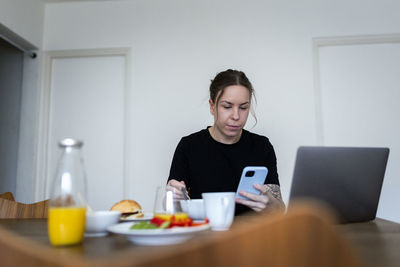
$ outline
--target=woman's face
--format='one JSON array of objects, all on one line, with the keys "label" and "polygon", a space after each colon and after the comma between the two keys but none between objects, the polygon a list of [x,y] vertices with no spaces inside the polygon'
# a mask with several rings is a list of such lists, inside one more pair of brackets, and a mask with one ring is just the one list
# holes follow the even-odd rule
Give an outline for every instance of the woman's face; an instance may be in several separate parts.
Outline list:
[{"label": "woman's face", "polygon": [[249,91],[246,87],[239,85],[233,85],[225,88],[223,94],[220,98],[218,103],[216,104],[211,100],[209,101],[210,105],[210,111],[214,118],[214,137],[219,141],[229,143],[238,141],[242,130],[246,123],[250,108],[250,95]]}]

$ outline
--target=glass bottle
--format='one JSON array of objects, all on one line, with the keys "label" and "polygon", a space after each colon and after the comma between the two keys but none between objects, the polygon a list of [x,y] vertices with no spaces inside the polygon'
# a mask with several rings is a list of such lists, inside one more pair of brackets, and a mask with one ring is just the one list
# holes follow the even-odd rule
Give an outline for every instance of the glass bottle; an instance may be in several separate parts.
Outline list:
[{"label": "glass bottle", "polygon": [[51,185],[48,221],[48,229],[50,244],[58,246],[78,244],[82,242],[85,229],[87,199],[86,186],[86,178],[85,169],[81,153],[83,142],[75,139],[67,138],[59,141],[59,147],[63,150],[57,166],[56,172]]}]

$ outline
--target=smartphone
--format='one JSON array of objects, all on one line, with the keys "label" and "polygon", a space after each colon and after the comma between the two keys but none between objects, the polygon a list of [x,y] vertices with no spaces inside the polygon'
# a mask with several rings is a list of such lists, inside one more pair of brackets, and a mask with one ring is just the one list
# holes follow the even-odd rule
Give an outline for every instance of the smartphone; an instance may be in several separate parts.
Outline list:
[{"label": "smartphone", "polygon": [[247,198],[240,195],[239,196],[239,191],[244,191],[255,194],[260,194],[260,191],[259,191],[252,186],[256,183],[263,185],[267,176],[268,172],[267,168],[263,166],[248,166],[243,169],[241,177],[236,193],[236,198],[238,198],[247,199]]}]

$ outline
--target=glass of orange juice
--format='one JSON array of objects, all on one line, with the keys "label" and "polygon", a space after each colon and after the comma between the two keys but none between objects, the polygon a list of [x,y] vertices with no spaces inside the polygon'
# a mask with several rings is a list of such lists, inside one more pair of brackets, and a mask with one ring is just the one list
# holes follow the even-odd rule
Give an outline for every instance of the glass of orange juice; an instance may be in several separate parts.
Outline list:
[{"label": "glass of orange juice", "polygon": [[158,218],[166,220],[170,220],[173,215],[182,214],[183,212],[180,204],[180,200],[176,194],[178,190],[176,188],[166,185],[164,186],[157,186],[153,213],[154,211],[154,217],[158,217]]},{"label": "glass of orange juice", "polygon": [[81,154],[81,148],[84,143],[75,139],[68,138],[60,141],[59,146],[63,150],[57,166],[56,174],[53,179],[51,188],[48,218],[48,231],[50,243],[55,246],[61,246],[77,244],[82,242],[84,235],[86,219],[86,178],[84,166]]}]

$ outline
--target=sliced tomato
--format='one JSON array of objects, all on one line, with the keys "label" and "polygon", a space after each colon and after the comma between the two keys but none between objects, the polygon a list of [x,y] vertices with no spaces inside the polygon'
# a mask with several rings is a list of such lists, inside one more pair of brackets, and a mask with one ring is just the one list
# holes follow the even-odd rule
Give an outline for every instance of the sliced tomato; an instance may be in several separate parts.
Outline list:
[{"label": "sliced tomato", "polygon": [[170,227],[176,226],[183,227],[187,226],[191,226],[193,222],[193,220],[187,216],[186,217],[182,217],[174,216],[171,219],[171,223]]},{"label": "sliced tomato", "polygon": [[161,213],[157,213],[159,214],[154,214],[154,218],[157,218],[165,220],[170,220],[173,215],[171,214]]},{"label": "sliced tomato", "polygon": [[189,217],[187,213],[175,213],[177,214],[165,216],[168,214],[164,214],[158,215],[160,214],[155,215],[151,221],[151,223],[155,224],[160,227],[161,225],[166,226],[165,222],[170,222],[168,228],[177,227],[187,227],[192,226],[194,225],[193,221],[194,220]]},{"label": "sliced tomato", "polygon": [[205,220],[202,222],[193,222],[191,226],[196,226],[205,225],[209,223],[209,221],[206,217]]},{"label": "sliced tomato", "polygon": [[161,226],[164,222],[168,221],[168,220],[157,217],[153,217],[151,221],[150,222],[158,226]]}]

